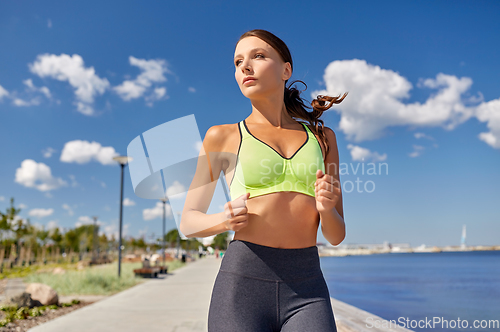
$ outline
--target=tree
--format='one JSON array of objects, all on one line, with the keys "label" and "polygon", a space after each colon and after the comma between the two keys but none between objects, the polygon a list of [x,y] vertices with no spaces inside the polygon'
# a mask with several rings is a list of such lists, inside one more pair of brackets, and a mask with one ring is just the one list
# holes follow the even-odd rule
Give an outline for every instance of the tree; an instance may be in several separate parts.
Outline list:
[{"label": "tree", "polygon": [[10,201],[10,207],[6,209],[6,213],[5,214],[1,212],[0,213],[0,240],[3,240],[3,232],[12,230],[13,225],[12,225],[14,220],[16,220],[18,215],[21,210],[22,209],[16,209],[14,206],[14,198],[12,197]]},{"label": "tree", "polygon": [[26,222],[22,219],[17,219],[11,223],[11,228],[14,232],[16,236],[16,240],[18,244],[20,240],[24,237],[24,236],[29,234],[31,226],[28,218]]},{"label": "tree", "polygon": [[49,232],[47,229],[46,231],[43,225],[41,230],[37,230],[36,235],[37,238],[42,242],[43,246],[45,246],[47,241],[49,238]]},{"label": "tree", "polygon": [[74,229],[69,229],[64,235],[63,244],[64,242],[65,247],[70,248],[75,252],[79,252],[80,246],[79,237],[77,231]]},{"label": "tree", "polygon": [[217,247],[222,250],[226,250],[227,246],[227,238],[228,232],[224,232],[224,233],[217,234],[214,238],[212,244],[215,247]]},{"label": "tree", "polygon": [[145,249],[147,246],[146,241],[145,243],[144,237],[140,237],[142,238],[139,238],[137,242],[137,246],[142,249]]},{"label": "tree", "polygon": [[50,239],[58,246],[60,246],[63,239],[62,235],[58,227],[57,227],[53,229],[49,236]]},{"label": "tree", "polygon": [[99,252],[108,250],[109,246],[109,241],[106,235],[106,234],[103,233],[98,239],[99,239],[99,243],[98,248]]},{"label": "tree", "polygon": [[177,242],[177,237],[178,239],[179,234],[178,230],[175,228],[171,230],[166,234],[165,235],[165,242],[169,244],[169,246],[175,246]]},{"label": "tree", "polygon": [[29,218],[28,218],[26,223],[24,226],[24,233],[21,238],[25,244],[32,248],[36,248],[38,244],[37,240],[37,236],[38,230],[34,225],[30,224]]}]

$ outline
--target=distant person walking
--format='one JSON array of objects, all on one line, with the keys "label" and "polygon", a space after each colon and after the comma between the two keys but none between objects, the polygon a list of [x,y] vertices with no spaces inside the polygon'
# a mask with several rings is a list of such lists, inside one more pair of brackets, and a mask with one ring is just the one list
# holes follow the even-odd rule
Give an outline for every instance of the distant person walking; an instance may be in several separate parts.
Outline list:
[{"label": "distant person walking", "polygon": [[[223,255],[212,293],[208,318],[208,332],[328,332],[337,331],[328,289],[321,270],[316,240],[320,220],[325,238],[334,245],[340,244],[346,236],[338,168],[339,160],[335,133],[319,119],[324,111],[343,100],[347,94],[340,97],[319,96],[311,102],[313,110],[308,112],[297,88],[286,85],[292,74],[293,62],[289,49],[283,41],[269,31],[257,29],[244,33],[237,42],[234,55],[235,78],[241,91],[251,102],[253,112],[239,123],[212,126],[206,133],[200,154],[209,158],[209,172],[199,163],[192,183],[210,183],[205,186],[191,186],[197,189],[188,191],[180,231],[190,237],[204,237],[232,230],[236,234]],[[216,214],[206,214],[217,180],[222,170],[230,187],[231,201],[226,203],[223,212]],[[309,51],[321,52],[321,44]],[[236,156],[234,166],[233,161],[228,155]],[[201,60],[206,68],[211,64]]]}]

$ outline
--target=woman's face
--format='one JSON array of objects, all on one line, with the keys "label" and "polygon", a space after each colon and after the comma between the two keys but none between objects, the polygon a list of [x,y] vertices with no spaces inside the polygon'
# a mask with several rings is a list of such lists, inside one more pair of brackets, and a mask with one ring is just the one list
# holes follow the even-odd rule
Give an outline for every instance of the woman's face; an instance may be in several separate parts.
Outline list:
[{"label": "woman's face", "polygon": [[[235,78],[243,94],[248,98],[260,98],[269,96],[278,93],[283,93],[285,81],[291,77],[291,66],[289,62],[285,63],[275,49],[258,37],[251,36],[240,40],[236,47],[234,60],[235,72]],[[256,79],[243,84],[243,80],[249,76]]]}]

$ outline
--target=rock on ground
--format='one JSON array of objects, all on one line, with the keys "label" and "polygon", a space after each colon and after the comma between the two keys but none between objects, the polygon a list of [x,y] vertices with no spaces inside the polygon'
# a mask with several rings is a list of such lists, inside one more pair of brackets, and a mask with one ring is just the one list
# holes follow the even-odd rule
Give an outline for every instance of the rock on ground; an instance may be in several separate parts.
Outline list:
[{"label": "rock on ground", "polygon": [[31,283],[26,287],[26,292],[31,294],[31,299],[40,301],[44,305],[58,304],[58,295],[56,291],[49,286],[44,284],[38,283]]}]

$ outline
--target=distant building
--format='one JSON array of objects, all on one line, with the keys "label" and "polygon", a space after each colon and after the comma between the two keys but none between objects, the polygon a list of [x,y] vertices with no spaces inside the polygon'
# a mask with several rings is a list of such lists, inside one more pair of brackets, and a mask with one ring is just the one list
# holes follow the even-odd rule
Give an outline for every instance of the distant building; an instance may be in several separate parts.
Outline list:
[{"label": "distant building", "polygon": [[334,246],[328,243],[325,246],[322,242],[317,244],[320,255],[325,256],[333,256],[356,255],[360,255],[378,253],[401,252],[411,252],[411,247],[409,243],[390,243],[386,241],[381,244],[341,244],[337,246]]},{"label": "distant building", "polygon": [[[325,247],[329,249],[361,249],[380,250],[389,249],[389,250],[397,247],[400,248],[411,248],[411,247],[409,243],[390,243],[386,241],[384,243],[380,244],[381,243],[375,244],[339,244],[338,246],[334,246],[328,243],[327,243]],[[317,246],[320,246],[319,242]]]},{"label": "distant building", "polygon": [[461,245],[461,249],[465,249],[466,247],[466,226],[464,223],[462,230]]}]

